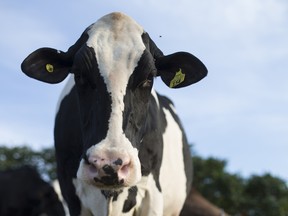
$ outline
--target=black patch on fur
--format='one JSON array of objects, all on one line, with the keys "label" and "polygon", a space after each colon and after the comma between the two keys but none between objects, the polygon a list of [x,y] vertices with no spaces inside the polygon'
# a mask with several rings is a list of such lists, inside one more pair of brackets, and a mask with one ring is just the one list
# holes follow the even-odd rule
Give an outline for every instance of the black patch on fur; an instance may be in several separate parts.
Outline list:
[{"label": "black patch on fur", "polygon": [[118,180],[118,175],[112,167],[106,164],[103,168],[102,168],[105,173],[107,176],[100,177],[102,178],[100,179],[95,177],[94,180],[96,182],[102,183],[103,185],[110,186],[122,186],[124,182],[124,179]]},{"label": "black patch on fur", "polygon": [[136,198],[138,190],[139,189],[135,186],[134,186],[128,189],[128,196],[124,203],[124,205],[122,211],[124,213],[126,213],[130,211],[136,204]]},{"label": "black patch on fur", "polygon": [[100,179],[98,178],[94,178],[94,181],[97,182],[102,183],[103,185],[116,187],[119,186],[119,187],[123,185],[124,181],[122,178],[119,182],[118,179],[117,174],[115,178],[115,176],[105,176]]},{"label": "black patch on fur", "polygon": [[121,166],[123,163],[123,162],[119,157],[117,160],[113,162],[116,166],[117,165]]},{"label": "black patch on fur", "polygon": [[123,190],[114,191],[112,190],[101,190],[102,195],[103,194],[106,199],[108,199],[112,198],[113,203],[115,201],[117,201],[119,194],[123,192]]},{"label": "black patch on fur", "polygon": [[109,120],[112,109],[111,105],[112,101],[110,94],[107,89],[107,86],[99,70],[97,61],[95,51],[94,49],[85,45],[76,53],[74,63],[72,70],[74,74],[78,97],[79,111],[81,123],[81,131],[83,135],[83,152],[87,152],[87,150],[93,145],[97,144],[107,136]]},{"label": "black patch on fur", "polygon": [[114,169],[110,166],[106,164],[107,165],[104,165],[102,169],[103,169],[104,172],[108,175],[114,176],[116,174],[116,176],[117,178],[117,173],[116,173],[115,173]]}]

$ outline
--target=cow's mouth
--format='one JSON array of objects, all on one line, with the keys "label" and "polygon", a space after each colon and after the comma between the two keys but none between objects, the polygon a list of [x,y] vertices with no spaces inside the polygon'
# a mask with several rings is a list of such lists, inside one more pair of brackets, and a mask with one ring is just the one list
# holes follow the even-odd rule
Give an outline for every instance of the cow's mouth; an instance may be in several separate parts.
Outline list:
[{"label": "cow's mouth", "polygon": [[125,175],[129,172],[127,168],[123,167],[119,170],[115,169],[115,165],[109,165],[107,164],[102,167],[103,168],[97,169],[91,164],[87,164],[85,165],[89,166],[89,170],[90,174],[92,174],[91,178],[92,184],[101,189],[117,189],[125,187]]},{"label": "cow's mouth", "polygon": [[101,187],[101,185],[104,185],[105,187],[118,188],[123,187],[124,185],[124,181],[123,179],[119,180],[117,176],[116,178],[112,176],[105,176],[100,179],[96,177],[95,176],[94,180],[96,184],[96,185]]},{"label": "cow's mouth", "polygon": [[124,179],[120,179],[118,176],[118,174],[113,167],[109,165],[104,165],[102,169],[103,171],[106,175],[99,177],[95,177],[93,178],[97,186],[98,184],[103,185],[107,187],[114,187],[112,188],[118,187],[123,187],[124,181]]}]

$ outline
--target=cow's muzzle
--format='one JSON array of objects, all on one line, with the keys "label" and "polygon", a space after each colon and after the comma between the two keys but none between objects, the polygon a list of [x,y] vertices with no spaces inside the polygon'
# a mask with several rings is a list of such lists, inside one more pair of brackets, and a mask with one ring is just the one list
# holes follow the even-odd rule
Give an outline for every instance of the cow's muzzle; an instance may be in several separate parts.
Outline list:
[{"label": "cow's muzzle", "polygon": [[130,168],[130,163],[129,159],[125,159],[123,163],[123,160],[119,158],[115,160],[108,159],[96,157],[90,157],[89,156],[87,165],[89,166],[88,170],[89,169],[91,176],[95,182],[96,185],[102,186],[102,185],[114,187],[119,187],[123,186],[125,179],[128,177]]},{"label": "cow's muzzle", "polygon": [[87,156],[83,158],[80,164],[78,171],[77,176],[80,180],[84,180],[86,182],[102,189],[118,188],[135,185],[141,178],[141,173],[140,162],[138,158],[138,154],[132,153],[125,150],[117,151],[104,149],[106,150],[101,149],[101,151],[91,151]]}]

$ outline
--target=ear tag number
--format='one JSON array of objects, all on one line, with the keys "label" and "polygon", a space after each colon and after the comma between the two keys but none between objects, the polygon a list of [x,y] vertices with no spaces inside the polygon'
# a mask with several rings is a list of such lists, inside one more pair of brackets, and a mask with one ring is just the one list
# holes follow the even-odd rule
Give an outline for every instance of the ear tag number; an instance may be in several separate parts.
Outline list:
[{"label": "ear tag number", "polygon": [[54,69],[53,65],[49,64],[46,64],[46,68],[47,72],[51,73],[55,70]]},{"label": "ear tag number", "polygon": [[185,79],[185,74],[182,73],[182,69],[180,67],[178,73],[177,71],[174,77],[170,82],[170,83],[169,87],[172,88],[178,85],[184,81]]}]

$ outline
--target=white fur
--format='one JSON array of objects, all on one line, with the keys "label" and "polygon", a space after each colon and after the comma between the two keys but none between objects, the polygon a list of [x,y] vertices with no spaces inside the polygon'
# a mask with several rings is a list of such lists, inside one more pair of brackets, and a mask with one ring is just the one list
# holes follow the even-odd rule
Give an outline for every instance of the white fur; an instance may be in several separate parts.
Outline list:
[{"label": "white fur", "polygon": [[70,216],[69,211],[67,204],[62,195],[60,187],[59,182],[58,180],[54,180],[52,183],[52,185],[55,191],[58,196],[59,199],[62,203],[65,213],[66,216]]},{"label": "white fur", "polygon": [[175,107],[174,108],[173,104],[171,104],[169,105],[172,110],[176,115],[177,113]]},{"label": "white fur", "polygon": [[[108,137],[110,136],[116,138],[123,134],[122,126],[123,120],[122,112],[124,111],[124,96],[129,79],[137,65],[145,49],[145,46],[141,37],[143,30],[136,22],[124,14],[118,13],[114,13],[103,17],[90,28],[89,32],[89,40],[87,41],[87,45],[95,50],[97,60],[100,72],[107,86],[108,91],[111,95],[112,101],[112,111],[109,123]],[[122,143],[117,142],[115,143],[109,143],[113,146],[118,146]]]},{"label": "white fur", "polygon": [[[167,127],[163,136],[163,140],[164,144],[163,149],[163,156],[162,163],[160,171],[160,183],[162,190],[164,201],[164,215],[166,216],[179,215],[185,200],[186,196],[186,178],[184,164],[183,149],[182,132],[177,123],[173,118],[171,114],[167,109],[163,109],[166,117],[167,123]],[[176,208],[180,211],[175,211]]]},{"label": "white fur", "polygon": [[91,216],[91,214],[94,216],[104,216],[108,215],[108,209],[107,202],[105,198],[99,189],[82,181],[78,179],[73,179],[73,183],[75,187],[76,191],[76,193],[81,201],[82,206],[81,207],[81,215],[79,216]]},{"label": "white fur", "polygon": [[156,185],[156,183],[152,174],[150,174],[146,177],[142,177],[141,183],[137,184],[138,189],[137,198],[136,216],[163,216],[163,195],[158,189]]},{"label": "white fur", "polygon": [[142,177],[141,181],[137,184],[138,192],[137,190],[136,204],[129,212],[125,213],[122,212],[123,207],[126,200],[128,196],[128,188],[123,188],[123,192],[118,195],[117,201],[107,200],[104,196],[99,189],[78,179],[73,179],[73,183],[76,189],[76,193],[82,202],[81,216],[91,216],[92,213],[95,216],[135,216],[133,215],[142,216],[163,216],[163,197],[161,193],[156,186],[156,183],[152,174],[145,177]]},{"label": "white fur", "polygon": [[158,97],[156,92],[154,88],[152,88],[151,94],[154,98],[156,102],[158,110],[160,107],[160,105]]},{"label": "white fur", "polygon": [[71,74],[69,77],[69,78],[64,88],[61,93],[59,98],[58,101],[56,108],[56,114],[58,113],[61,103],[65,96],[67,96],[71,91],[75,83],[74,78],[74,74]]}]

